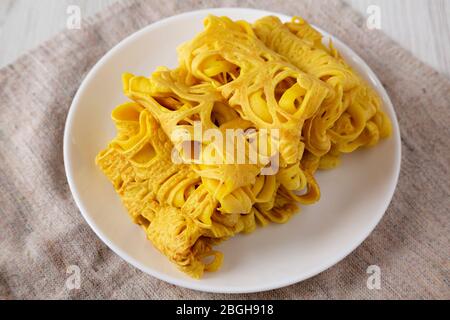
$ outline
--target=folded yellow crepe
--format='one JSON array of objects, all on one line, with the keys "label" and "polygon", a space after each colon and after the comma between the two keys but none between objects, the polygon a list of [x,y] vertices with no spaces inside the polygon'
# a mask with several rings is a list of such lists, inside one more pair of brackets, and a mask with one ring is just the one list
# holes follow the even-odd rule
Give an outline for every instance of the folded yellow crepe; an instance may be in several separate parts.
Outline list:
[{"label": "folded yellow crepe", "polygon": [[[216,271],[222,263],[223,257],[213,246],[237,234],[253,232],[258,224],[264,226],[270,223],[285,223],[299,209],[298,204],[312,204],[320,199],[320,189],[314,177],[317,169],[332,168],[338,164],[340,154],[354,151],[360,147],[373,145],[390,134],[390,122],[382,110],[381,101],[374,91],[355,73],[334,48],[323,45],[321,34],[299,17],[285,24],[274,17],[264,17],[253,24],[210,15],[205,20],[204,31],[178,48],[179,66],[174,70],[159,66],[149,77],[123,73],[123,93],[130,101],[116,107],[111,114],[118,134],[96,157],[96,163],[112,184],[134,222],[142,226],[152,244],[182,271],[195,278],[200,278],[205,271]],[[242,142],[228,148],[214,139],[205,139],[203,134],[212,132],[226,137],[229,132],[245,133],[231,137]],[[265,148],[260,148],[264,133],[269,140]]]}]

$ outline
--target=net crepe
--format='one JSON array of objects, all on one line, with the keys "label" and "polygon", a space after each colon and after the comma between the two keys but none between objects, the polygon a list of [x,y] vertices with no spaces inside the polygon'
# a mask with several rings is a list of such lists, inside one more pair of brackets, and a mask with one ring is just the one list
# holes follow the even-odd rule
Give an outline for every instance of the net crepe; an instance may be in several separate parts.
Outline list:
[{"label": "net crepe", "polygon": [[[96,158],[96,163],[111,182],[133,221],[142,226],[152,244],[182,271],[198,279],[206,271],[216,271],[222,263],[223,255],[212,247],[236,234],[253,232],[258,224],[264,226],[270,223],[285,223],[298,209],[298,204],[312,204],[320,199],[320,189],[313,176],[317,168],[331,168],[337,165],[340,153],[353,151],[362,146],[371,146],[390,134],[389,120],[382,111],[380,101],[375,92],[358,77],[333,48],[324,46],[320,34],[299,17],[286,24],[273,17],[265,17],[252,25],[244,21],[235,22],[226,17],[207,16],[204,31],[178,48],[179,67],[173,70],[161,66],[149,78],[128,73],[123,74],[123,92],[131,100],[115,108],[111,113],[118,134]],[[225,135],[229,129],[252,133],[242,140],[244,152],[233,146],[231,159],[242,156],[244,163],[229,162],[230,150],[210,139],[204,139],[197,131],[207,132],[212,128]],[[251,162],[251,138],[267,132],[270,137],[267,149],[257,149],[257,162]],[[277,156],[277,169],[269,175],[263,173]],[[186,153],[186,146],[194,146],[194,152]],[[174,161],[174,155],[182,161]]]},{"label": "net crepe", "polygon": [[332,45],[328,48],[322,44],[322,35],[301,18],[294,17],[290,23],[283,24],[277,17],[265,17],[255,22],[254,27],[255,33],[267,46],[285,57],[298,68],[316,77],[329,85],[333,90],[322,105],[319,111],[304,124],[303,133],[307,150],[316,157],[320,158],[320,166],[326,168],[333,168],[338,162],[339,153],[349,153],[362,146],[371,146],[376,144],[380,138],[388,137],[391,132],[390,121],[381,110],[381,101],[377,95],[350,67],[339,55]]}]

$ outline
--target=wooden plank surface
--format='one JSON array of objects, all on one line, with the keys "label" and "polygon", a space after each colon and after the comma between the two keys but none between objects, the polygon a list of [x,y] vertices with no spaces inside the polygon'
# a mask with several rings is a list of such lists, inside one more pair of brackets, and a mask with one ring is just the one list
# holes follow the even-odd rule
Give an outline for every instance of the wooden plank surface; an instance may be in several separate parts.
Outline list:
[{"label": "wooden plank surface", "polygon": [[[368,16],[368,6],[375,5],[379,7],[381,28],[384,32],[421,60],[433,67],[450,78],[450,0],[344,0],[364,15]],[[1,0],[0,5],[0,67],[12,62],[22,54],[66,27],[67,19],[67,7],[72,4],[80,7],[82,16],[86,17],[95,13],[118,0]]]}]

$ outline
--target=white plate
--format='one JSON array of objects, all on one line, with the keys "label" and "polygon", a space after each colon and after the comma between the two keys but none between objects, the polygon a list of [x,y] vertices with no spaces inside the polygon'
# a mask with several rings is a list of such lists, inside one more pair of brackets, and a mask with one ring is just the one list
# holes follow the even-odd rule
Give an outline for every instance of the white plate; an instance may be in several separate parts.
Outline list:
[{"label": "white plate", "polygon": [[267,15],[276,15],[286,22],[289,17],[264,11],[245,9],[209,9],[182,14],[159,21],[128,37],[106,54],[94,67],[83,82],[74,99],[67,118],[64,140],[64,158],[67,177],[74,199],[87,222],[101,239],[122,258],[146,273],[173,284],[202,291],[235,293],[262,291],[286,286],[311,277],[334,265],[355,249],[370,234],[382,217],[393,195],[398,178],[401,158],[399,128],[393,107],[389,98],[377,77],[363,61],[351,49],[332,36],[334,44],[354,67],[376,88],[384,101],[385,109],[393,123],[393,136],[373,148],[356,152],[344,157],[342,165],[335,170],[318,173],[318,178],[323,198],[315,205],[302,207],[301,213],[296,215],[286,224],[260,228],[250,235],[239,235],[217,247],[225,254],[224,264],[218,272],[205,274],[203,279],[195,280],[184,275],[148,242],[141,228],[132,223],[110,183],[95,165],[94,157],[116,133],[109,113],[117,105],[127,100],[122,94],[121,73],[126,72],[149,76],[158,65],[176,66],[176,47],[202,30],[202,21],[207,14],[223,15],[236,19],[244,19],[250,22]]}]

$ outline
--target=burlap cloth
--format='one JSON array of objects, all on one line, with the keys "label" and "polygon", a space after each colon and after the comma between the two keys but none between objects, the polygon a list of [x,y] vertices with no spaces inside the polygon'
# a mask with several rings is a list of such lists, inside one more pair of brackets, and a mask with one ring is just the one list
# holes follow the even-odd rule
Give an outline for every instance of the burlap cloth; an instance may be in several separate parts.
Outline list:
[{"label": "burlap cloth", "polygon": [[[238,298],[367,298],[450,298],[449,280],[450,142],[450,80],[423,64],[380,32],[367,30],[364,19],[339,2],[319,1],[179,1],[159,0],[120,3],[83,22],[81,30],[66,30],[0,71],[0,298],[12,299],[17,298],[198,298],[215,299]],[[286,288],[256,294],[234,295],[209,294],[176,287],[149,276],[129,265],[103,244],[85,222],[74,203],[66,181],[63,163],[63,132],[66,116],[73,97],[85,75],[103,54],[126,36],[159,19],[189,10],[220,6],[240,6],[260,8],[288,14],[299,14],[339,37],[366,60],[383,82],[394,104],[400,122],[403,158],[400,179],[393,201],[380,224],[364,243],[344,260],[318,276]],[[369,290],[366,285],[367,277],[366,268],[373,263],[381,268],[381,290]],[[81,268],[81,289],[69,290],[66,285],[67,266],[75,264]],[[7,44],[2,44],[2,50],[7,50]]]}]

